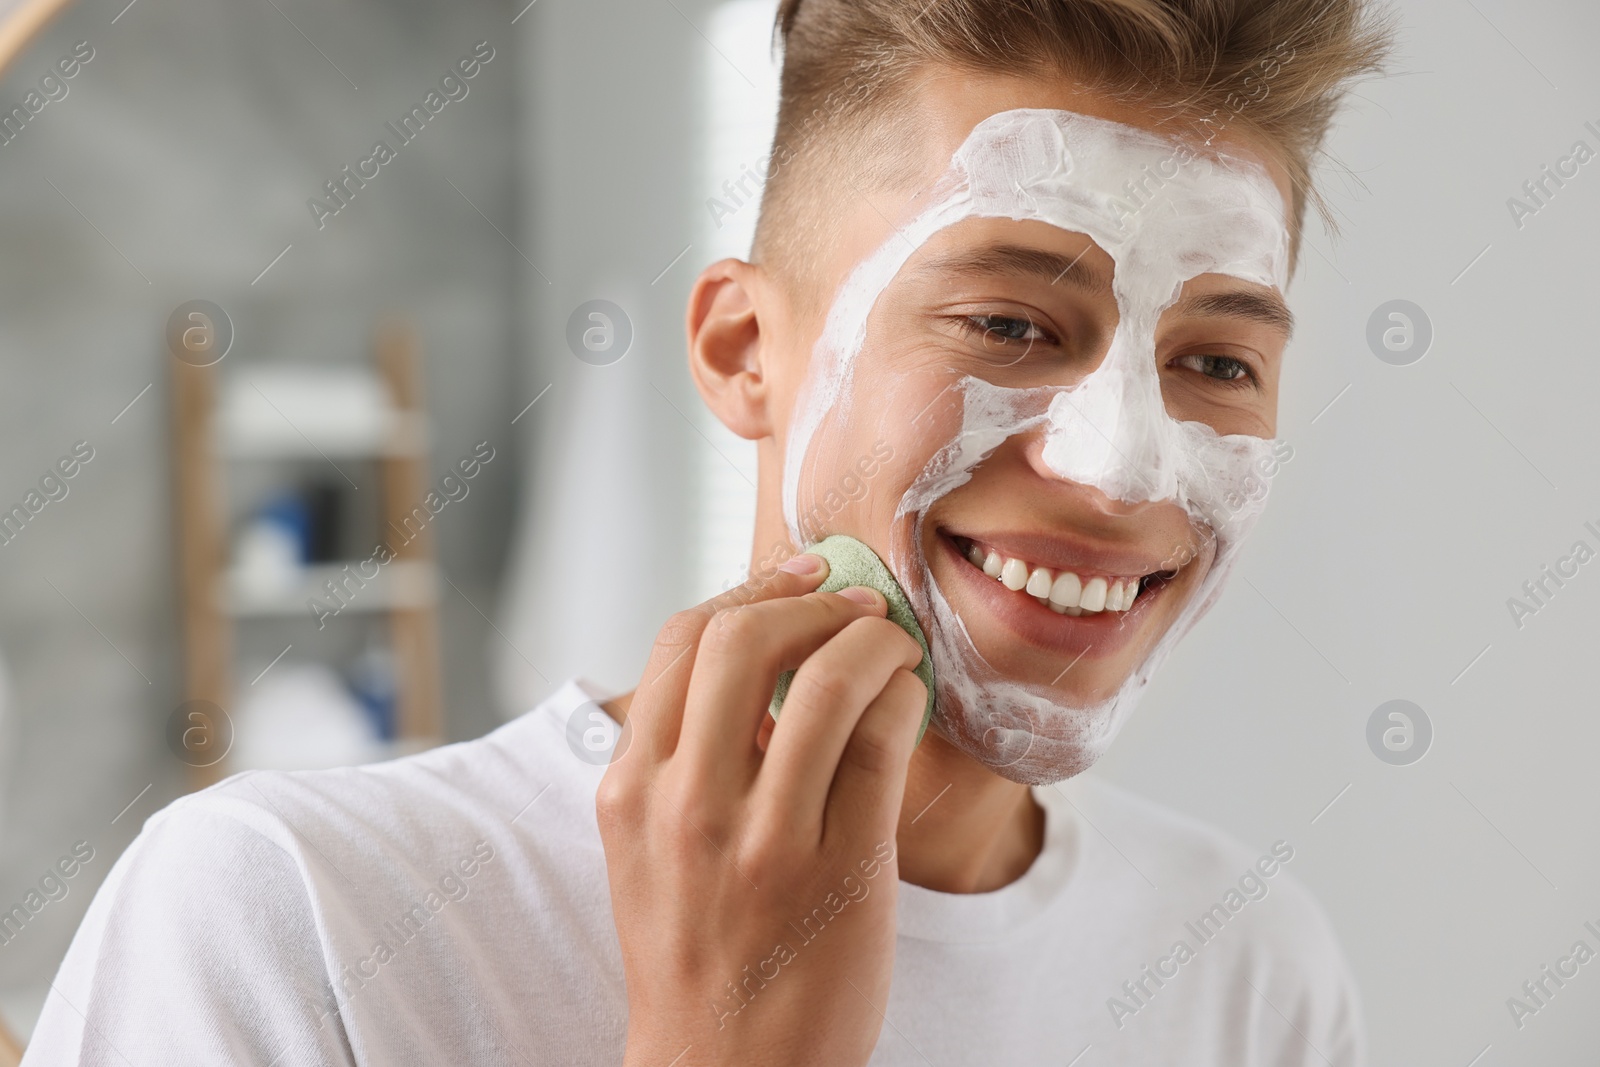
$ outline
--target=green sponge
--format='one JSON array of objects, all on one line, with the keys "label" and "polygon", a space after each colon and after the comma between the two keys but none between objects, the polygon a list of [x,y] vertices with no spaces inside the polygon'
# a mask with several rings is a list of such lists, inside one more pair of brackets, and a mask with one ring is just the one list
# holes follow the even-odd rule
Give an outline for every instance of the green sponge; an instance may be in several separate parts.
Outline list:
[{"label": "green sponge", "polygon": [[[933,714],[935,685],[931,656],[926,638],[912,611],[904,592],[887,567],[868,545],[848,535],[834,534],[808,547],[804,551],[822,556],[829,561],[829,572],[818,591],[835,592],[850,586],[866,586],[878,590],[887,600],[887,618],[899,625],[922,647],[923,656],[913,672],[926,684],[927,702],[916,739],[919,744]],[[770,714],[776,719],[795,673],[791,669],[779,677],[769,708]]]}]

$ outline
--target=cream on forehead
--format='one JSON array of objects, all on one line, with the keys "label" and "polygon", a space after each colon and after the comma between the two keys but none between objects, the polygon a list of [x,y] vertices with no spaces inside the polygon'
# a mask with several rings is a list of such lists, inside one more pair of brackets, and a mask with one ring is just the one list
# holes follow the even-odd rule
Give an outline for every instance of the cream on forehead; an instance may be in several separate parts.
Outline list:
[{"label": "cream on forehead", "polygon": [[[930,237],[965,218],[993,217],[1042,222],[1090,237],[1113,259],[1118,324],[1104,358],[1094,372],[1075,384],[1014,391],[968,376],[950,386],[962,399],[962,426],[905,493],[895,515],[914,520],[911,548],[892,542],[889,563],[931,631],[940,686],[942,732],[974,756],[1018,780],[1049,782],[1084,769],[1108,744],[1155,665],[1215,598],[1245,534],[1260,513],[1264,492],[1243,508],[1228,506],[1274,443],[1245,435],[1219,435],[1204,423],[1175,421],[1165,412],[1155,355],[1156,322],[1187,280],[1203,273],[1227,274],[1262,286],[1284,286],[1289,244],[1282,197],[1260,164],[1220,152],[1209,156],[1146,130],[1064,111],[1021,109],[994,114],[973,128],[930,193],[930,204],[857,267],[841,286],[815,350],[786,449],[782,500],[790,536],[800,545],[824,532],[798,529],[801,469],[824,418],[849,419],[854,364],[866,339],[868,318],[881,293]],[[1173,500],[1218,540],[1217,559],[1177,621],[1114,698],[1095,708],[1067,708],[1051,690],[1002,678],[987,665],[931,578],[920,548],[923,516],[931,503],[968,480],[971,469],[1009,436],[1044,431],[1043,459],[1058,475],[1126,501]]]}]

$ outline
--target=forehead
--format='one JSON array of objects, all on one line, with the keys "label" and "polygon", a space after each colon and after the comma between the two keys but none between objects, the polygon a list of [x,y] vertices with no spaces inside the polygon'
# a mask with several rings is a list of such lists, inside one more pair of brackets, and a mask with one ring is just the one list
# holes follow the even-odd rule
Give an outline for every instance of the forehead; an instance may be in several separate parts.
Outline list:
[{"label": "forehead", "polygon": [[[1199,116],[1174,107],[1135,103],[1063,76],[1030,76],[959,73],[931,66],[909,91],[910,119],[900,128],[914,132],[902,145],[912,163],[900,172],[903,193],[927,189],[948,167],[954,154],[982,122],[1003,112],[1026,109],[1061,111],[1108,122],[1123,130],[1150,134],[1157,158],[1169,154],[1171,145],[1186,143],[1207,154],[1222,154],[1257,165],[1269,178],[1284,205],[1293,203],[1293,179],[1271,144],[1228,116]],[[1091,182],[1096,176],[1119,185],[1130,177],[1108,166],[1104,172],[1084,175]]]},{"label": "forehead", "polygon": [[1253,159],[1225,151],[1203,151],[1186,142],[1139,127],[1059,109],[1016,108],[980,119],[952,154],[948,166],[930,190],[930,216],[1006,218],[1041,222],[1088,236],[1116,260],[1122,273],[1177,283],[1203,273],[1225,273],[1262,285],[1281,286],[1286,279],[1288,248],[1283,201],[1266,169]]},{"label": "forehead", "polygon": [[1016,108],[982,116],[951,151],[938,175],[903,204],[898,225],[874,208],[884,226],[862,226],[847,244],[876,248],[845,275],[824,327],[824,342],[847,363],[859,348],[870,308],[907,263],[931,239],[967,219],[994,219],[1045,225],[1087,237],[1114,261],[1113,296],[1124,320],[1134,331],[1148,331],[1185,282],[1207,274],[1223,274],[1253,285],[1281,290],[1286,280],[1289,249],[1281,196],[1260,163],[1221,152],[1203,155],[1168,137],[1111,120],[1058,109]]}]

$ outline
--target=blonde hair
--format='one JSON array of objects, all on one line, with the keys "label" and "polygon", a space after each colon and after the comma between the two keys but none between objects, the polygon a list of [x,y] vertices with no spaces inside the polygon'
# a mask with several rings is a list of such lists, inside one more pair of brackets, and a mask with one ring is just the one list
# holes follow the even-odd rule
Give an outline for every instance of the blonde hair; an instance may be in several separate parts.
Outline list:
[{"label": "blonde hair", "polygon": [[1291,245],[1297,252],[1307,203],[1315,204],[1331,230],[1333,221],[1310,176],[1343,93],[1354,78],[1380,70],[1392,45],[1392,17],[1365,0],[780,0],[773,41],[783,54],[778,120],[756,235],[754,258],[802,276],[829,233],[824,217],[830,205],[865,188],[895,181],[910,157],[909,90],[917,76],[938,66],[971,73],[1067,78],[1087,88],[1162,115],[1157,123],[1207,142],[1225,127],[1258,139],[1285,168],[1292,182]]}]

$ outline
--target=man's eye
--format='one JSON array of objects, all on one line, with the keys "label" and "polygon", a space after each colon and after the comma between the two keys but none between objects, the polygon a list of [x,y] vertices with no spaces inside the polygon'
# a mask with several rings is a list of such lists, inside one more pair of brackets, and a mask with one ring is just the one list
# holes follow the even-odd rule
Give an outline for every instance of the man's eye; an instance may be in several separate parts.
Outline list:
[{"label": "man's eye", "polygon": [[965,331],[988,344],[1008,346],[1022,344],[1029,345],[1050,340],[1049,336],[1027,319],[1005,315],[971,315],[961,317],[960,324]]},{"label": "man's eye", "polygon": [[1176,361],[1178,365],[1194,370],[1208,377],[1227,383],[1241,385],[1253,384],[1255,380],[1254,374],[1246,363],[1236,358],[1218,355],[1195,354],[1181,357]]}]

